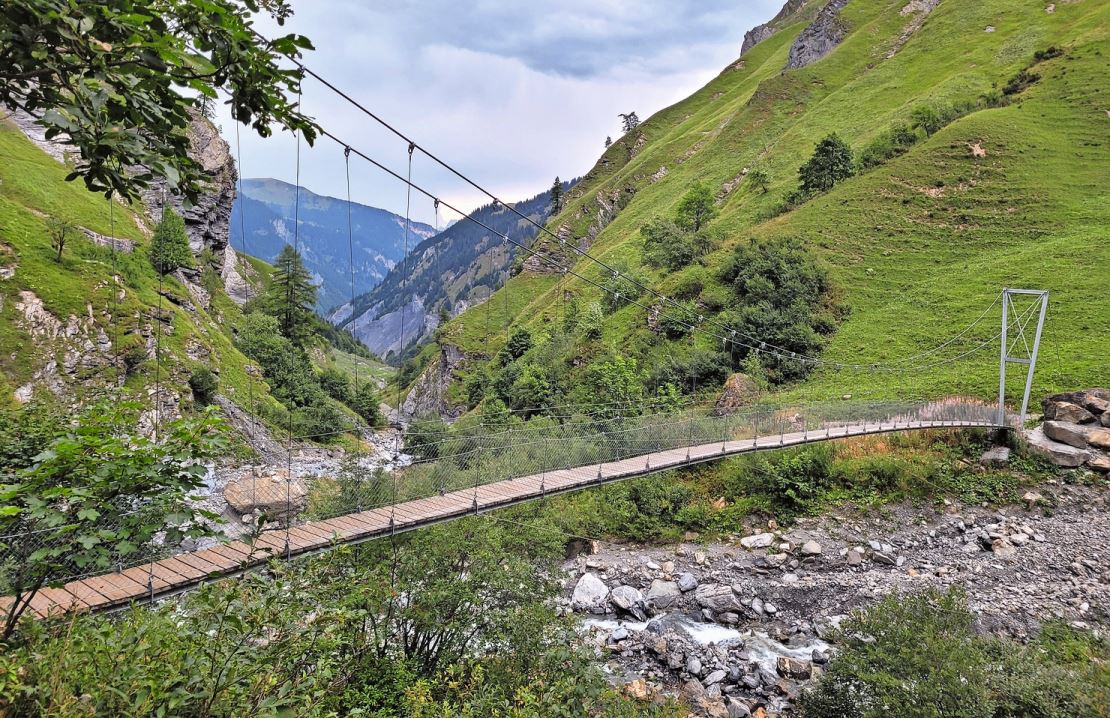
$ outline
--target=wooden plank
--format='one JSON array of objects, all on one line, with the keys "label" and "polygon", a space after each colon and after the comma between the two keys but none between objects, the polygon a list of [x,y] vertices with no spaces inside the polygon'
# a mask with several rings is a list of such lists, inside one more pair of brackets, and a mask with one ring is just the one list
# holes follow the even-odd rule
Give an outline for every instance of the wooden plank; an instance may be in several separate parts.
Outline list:
[{"label": "wooden plank", "polygon": [[145,591],[145,586],[119,574],[113,573],[88,578],[84,580],[85,584],[93,588],[105,598],[107,602],[113,604],[127,601],[137,596],[141,596]]},{"label": "wooden plank", "polygon": [[51,588],[47,587],[40,590],[40,592],[49,598],[55,605],[63,611],[78,610],[85,610],[91,607],[89,603],[80,599],[75,595],[71,593],[64,588]]},{"label": "wooden plank", "polygon": [[175,557],[176,560],[194,569],[200,573],[198,577],[207,576],[225,570],[223,566],[195,553],[185,553]]}]

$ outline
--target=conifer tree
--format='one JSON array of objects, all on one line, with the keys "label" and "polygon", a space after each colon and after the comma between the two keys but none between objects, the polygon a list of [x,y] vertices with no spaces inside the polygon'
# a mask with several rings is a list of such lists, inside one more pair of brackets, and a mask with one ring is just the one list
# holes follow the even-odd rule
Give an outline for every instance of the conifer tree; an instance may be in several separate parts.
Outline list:
[{"label": "conifer tree", "polygon": [[149,250],[150,260],[157,271],[164,275],[191,264],[192,255],[183,219],[167,204],[163,209],[162,218],[155,230]]},{"label": "conifer tree", "polygon": [[827,136],[817,145],[811,158],[799,168],[801,191],[807,194],[829,191],[835,184],[851,176],[854,171],[852,149],[835,133]]},{"label": "conifer tree", "polygon": [[563,194],[560,177],[556,176],[554,180],[553,185],[550,191],[551,213],[554,214],[558,213],[561,207],[561,203]]},{"label": "conifer tree", "polygon": [[283,248],[275,261],[271,283],[264,298],[264,311],[277,319],[282,334],[295,344],[302,345],[312,332],[313,316],[317,287],[312,281],[312,276],[305,267],[299,252],[287,244]]}]

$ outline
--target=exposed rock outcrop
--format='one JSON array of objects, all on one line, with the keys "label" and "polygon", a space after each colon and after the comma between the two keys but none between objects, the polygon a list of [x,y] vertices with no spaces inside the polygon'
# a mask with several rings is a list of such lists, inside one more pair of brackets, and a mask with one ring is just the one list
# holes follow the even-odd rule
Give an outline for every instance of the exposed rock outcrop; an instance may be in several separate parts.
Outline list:
[{"label": "exposed rock outcrop", "polygon": [[224,250],[229,244],[230,219],[236,193],[237,170],[228,145],[220,136],[215,124],[196,112],[187,130],[191,148],[189,155],[210,179],[206,190],[195,205],[186,207],[183,197],[170,194],[165,179],[155,179],[142,198],[152,222],[157,222],[163,210],[163,197],[183,217],[193,253],[198,254],[205,249],[211,250],[217,262],[224,262]]},{"label": "exposed rock outcrop", "polygon": [[772,36],[783,23],[791,19],[801,11],[806,5],[809,0],[787,0],[777,15],[767,23],[758,25],[750,30],[745,34],[741,49],[741,57],[754,46]]},{"label": "exposed rock outcrop", "polygon": [[741,408],[753,402],[759,396],[759,389],[754,380],[742,373],[736,373],[731,375],[725,383],[722,393],[715,405],[714,414],[718,416],[724,416],[733,414]]},{"label": "exposed rock outcrop", "polygon": [[830,0],[818,14],[816,19],[798,35],[789,51],[787,69],[795,69],[807,66],[823,58],[843,40],[846,30],[839,13],[847,3],[847,0]]},{"label": "exposed rock outcrop", "polygon": [[1104,428],[1110,426],[1110,390],[1098,388],[1058,394],[1047,397],[1042,403],[1046,422],[1023,435],[1032,451],[1040,454],[1057,466],[1065,468],[1077,468],[1083,466],[1095,471],[1106,472],[1110,469],[1110,429]]},{"label": "exposed rock outcrop", "polygon": [[455,419],[462,415],[467,409],[466,404],[455,404],[449,401],[447,391],[456,371],[463,363],[466,357],[460,349],[452,345],[442,345],[439,356],[417,379],[402,404],[402,420],[436,415],[449,419]]},{"label": "exposed rock outcrop", "polygon": [[911,0],[900,11],[901,16],[911,16],[902,32],[892,45],[886,56],[887,60],[893,58],[897,53],[922,26],[928,16],[939,4],[941,0]]}]

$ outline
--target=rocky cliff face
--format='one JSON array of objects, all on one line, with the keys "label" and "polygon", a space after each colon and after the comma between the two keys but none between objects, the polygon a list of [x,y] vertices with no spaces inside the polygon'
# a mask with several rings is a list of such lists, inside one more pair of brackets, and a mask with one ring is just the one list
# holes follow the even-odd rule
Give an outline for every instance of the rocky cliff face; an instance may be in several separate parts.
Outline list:
[{"label": "rocky cliff face", "polygon": [[757,44],[772,36],[784,24],[796,18],[807,5],[808,0],[787,0],[778,14],[767,23],[761,24],[748,31],[745,35],[741,50],[741,56]]},{"label": "rocky cliff face", "polygon": [[830,52],[843,40],[846,30],[840,18],[840,12],[847,3],[847,0],[830,0],[821,10],[816,18],[796,39],[790,49],[787,66],[788,69],[795,69],[807,66],[822,58]]},{"label": "rocky cliff face", "polygon": [[402,404],[402,419],[407,420],[427,416],[440,416],[447,419],[455,419],[465,413],[467,406],[453,404],[448,400],[447,390],[451,383],[455,372],[465,360],[465,356],[456,346],[444,345],[437,360],[427,367],[414,383],[412,388]]},{"label": "rocky cliff face", "polygon": [[163,208],[163,201],[167,201],[184,219],[193,252],[198,255],[204,249],[210,249],[222,265],[225,249],[228,245],[231,215],[236,193],[237,171],[228,143],[221,138],[217,128],[206,118],[197,113],[187,130],[191,146],[190,157],[197,162],[209,178],[207,190],[194,206],[186,206],[182,197],[169,194],[165,180],[157,178],[143,195],[143,200],[152,223],[159,221]]}]

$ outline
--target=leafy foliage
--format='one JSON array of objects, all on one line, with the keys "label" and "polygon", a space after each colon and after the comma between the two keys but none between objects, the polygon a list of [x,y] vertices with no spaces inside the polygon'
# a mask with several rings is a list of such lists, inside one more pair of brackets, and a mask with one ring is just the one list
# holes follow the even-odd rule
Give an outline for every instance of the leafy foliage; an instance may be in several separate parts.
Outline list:
[{"label": "leafy foliage", "polygon": [[[974,616],[966,607],[966,597],[954,589],[946,593],[931,590],[910,596],[890,596],[865,613],[855,615],[842,626],[840,650],[816,686],[802,696],[801,707],[804,718],[876,718],[887,715],[925,718],[956,716],[964,718],[1017,718],[1023,716],[1104,716],[1109,691],[1091,669],[1089,660],[1057,662],[1048,640],[1024,648],[1006,640],[977,637],[972,627]],[[1106,655],[1105,639],[1094,649]],[[1060,635],[1057,627],[1048,638],[1072,638]]]},{"label": "leafy foliage", "polygon": [[298,130],[311,142],[317,130],[292,99],[300,90],[301,71],[284,64],[282,55],[298,56],[312,45],[303,36],[288,34],[263,43],[253,32],[251,15],[265,9],[281,24],[292,12],[285,0],[184,0],[170,3],[136,0],[120,6],[52,0],[9,0],[0,14],[0,104],[20,108],[39,118],[48,138],[56,138],[76,148],[82,157],[67,179],[82,177],[90,190],[136,199],[157,175],[195,202],[203,186],[203,169],[188,157],[189,141],[185,131],[199,103],[192,95],[213,99],[221,89],[228,93],[234,119],[252,125],[260,135],[269,136],[275,126]]},{"label": "leafy foliage", "polygon": [[844,310],[830,299],[831,288],[827,270],[796,242],[784,239],[770,241],[753,241],[739,246],[722,270],[721,279],[730,285],[738,302],[736,308],[726,315],[728,325],[734,327],[744,339],[729,350],[741,359],[751,352],[753,339],[782,349],[759,353],[772,382],[779,383],[804,377],[812,367],[783,353],[793,352],[799,355],[814,355],[824,346],[824,335],[831,333]]},{"label": "leafy foliage", "polygon": [[703,232],[691,232],[680,226],[676,221],[661,217],[655,217],[640,230],[644,240],[644,258],[648,264],[674,271],[686,266],[708,253],[712,247],[712,243]]},{"label": "leafy foliage", "polygon": [[16,643],[0,655],[0,700],[11,715],[214,716],[398,716],[435,718],[450,715],[498,718],[678,716],[677,706],[642,704],[618,695],[576,647],[573,625],[556,618],[546,604],[557,590],[550,577],[562,552],[561,541],[547,524],[518,525],[487,519],[471,519],[398,537],[394,548],[385,542],[335,550],[299,564],[274,565],[269,572],[206,585],[175,605],[154,609],[137,608],[115,619],[84,615],[61,621],[27,622]]},{"label": "leafy foliage", "polygon": [[193,507],[186,500],[189,492],[202,486],[207,469],[201,462],[216,455],[224,446],[222,421],[212,412],[168,423],[157,440],[134,433],[140,406],[131,403],[101,402],[82,414],[75,425],[56,438],[27,466],[10,473],[10,482],[0,486],[0,529],[6,561],[2,568],[3,587],[16,598],[8,610],[4,638],[8,637],[31,598],[44,586],[84,571],[106,571],[118,563],[133,561],[152,549],[156,539],[171,547],[185,538],[201,536],[211,532],[199,519],[216,519],[215,515]]},{"label": "leafy foliage", "polygon": [[687,231],[696,233],[705,227],[718,213],[711,190],[704,182],[696,182],[681,198],[675,212],[675,223],[681,228]]},{"label": "leafy foliage", "polygon": [[154,232],[149,250],[149,255],[152,265],[160,274],[168,274],[179,268],[190,266],[192,255],[183,219],[167,204],[163,211],[162,217]]},{"label": "leafy foliage", "polygon": [[206,367],[197,367],[191,373],[188,382],[196,404],[200,406],[206,406],[210,404],[214,401],[218,387],[218,380],[215,374]]},{"label": "leafy foliage", "polygon": [[851,176],[854,172],[852,149],[836,133],[827,136],[818,143],[810,159],[799,168],[800,191],[805,194],[811,194],[829,191],[835,185]]}]

